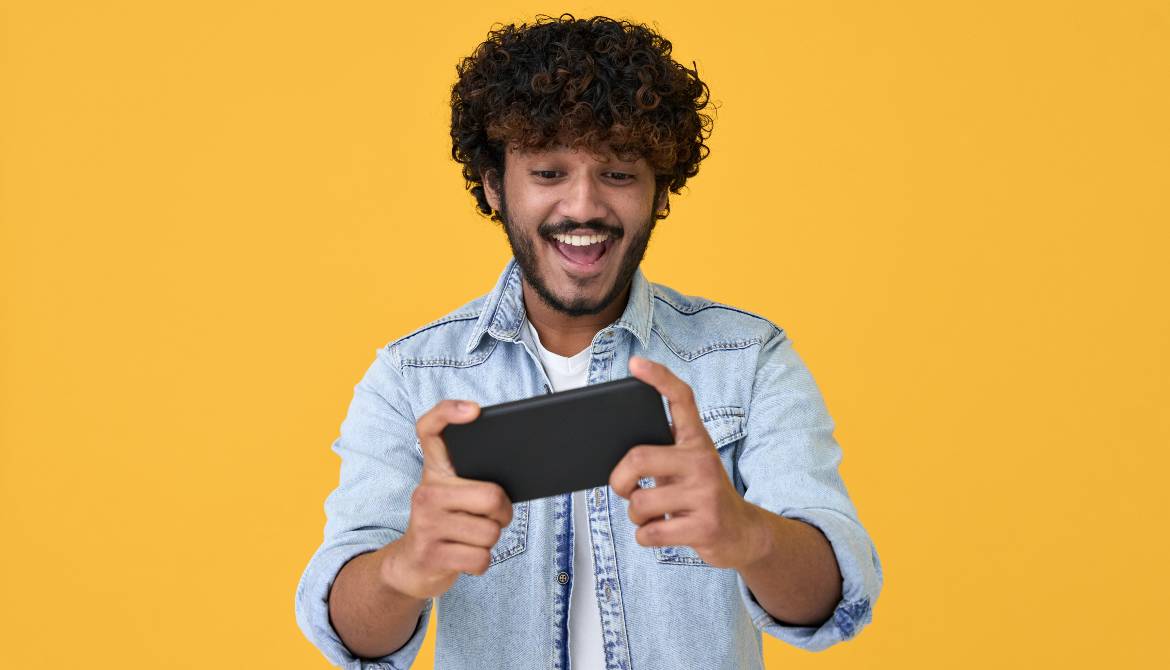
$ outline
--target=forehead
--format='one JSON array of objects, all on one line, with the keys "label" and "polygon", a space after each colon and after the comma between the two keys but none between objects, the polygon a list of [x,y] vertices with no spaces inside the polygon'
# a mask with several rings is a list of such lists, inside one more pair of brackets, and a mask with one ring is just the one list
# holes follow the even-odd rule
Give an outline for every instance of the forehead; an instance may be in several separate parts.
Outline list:
[{"label": "forehead", "polygon": [[524,163],[553,159],[603,164],[639,165],[646,162],[643,156],[630,156],[622,157],[615,154],[608,144],[602,145],[596,153],[585,147],[569,147],[563,143],[557,142],[543,148],[524,148],[514,145],[509,148],[507,160]]}]

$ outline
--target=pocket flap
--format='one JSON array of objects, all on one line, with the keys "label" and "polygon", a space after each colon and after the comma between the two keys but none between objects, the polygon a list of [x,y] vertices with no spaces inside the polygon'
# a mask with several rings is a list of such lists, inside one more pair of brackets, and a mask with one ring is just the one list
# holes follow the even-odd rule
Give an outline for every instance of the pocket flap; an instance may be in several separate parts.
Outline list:
[{"label": "pocket flap", "polygon": [[714,407],[700,408],[700,417],[708,433],[717,449],[727,445],[744,436],[746,428],[745,413],[742,407],[729,405]]}]

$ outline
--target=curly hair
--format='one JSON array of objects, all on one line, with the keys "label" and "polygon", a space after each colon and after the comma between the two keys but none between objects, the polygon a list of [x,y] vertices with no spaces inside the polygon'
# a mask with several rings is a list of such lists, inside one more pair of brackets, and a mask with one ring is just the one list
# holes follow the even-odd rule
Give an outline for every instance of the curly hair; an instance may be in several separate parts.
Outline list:
[{"label": "curly hair", "polygon": [[[710,92],[696,70],[683,67],[671,57],[672,43],[647,26],[601,16],[580,20],[567,13],[557,18],[540,13],[533,24],[494,24],[487,40],[456,65],[458,79],[451,91],[452,158],[461,165],[465,184],[475,198],[479,211],[500,223],[499,213],[490,207],[483,188],[484,175],[503,176],[505,146],[538,151],[555,143],[601,155],[605,143],[621,159],[635,160],[644,156],[655,172],[655,202],[666,189],[677,194],[711,150],[704,142],[710,136],[713,120],[701,111],[709,104]],[[655,220],[669,215],[669,201],[665,212],[654,212]]]}]

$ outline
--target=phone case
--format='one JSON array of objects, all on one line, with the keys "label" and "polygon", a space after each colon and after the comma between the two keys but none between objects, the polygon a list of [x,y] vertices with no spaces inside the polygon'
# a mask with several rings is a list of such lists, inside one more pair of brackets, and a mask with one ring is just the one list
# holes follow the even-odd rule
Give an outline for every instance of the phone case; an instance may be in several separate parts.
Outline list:
[{"label": "phone case", "polygon": [[501,485],[513,503],[606,485],[613,469],[629,449],[638,444],[670,445],[674,443],[661,394],[652,386],[632,376],[621,379],[489,406],[481,406],[479,416],[471,422],[447,425],[441,434],[456,474],[461,477],[494,482]]}]

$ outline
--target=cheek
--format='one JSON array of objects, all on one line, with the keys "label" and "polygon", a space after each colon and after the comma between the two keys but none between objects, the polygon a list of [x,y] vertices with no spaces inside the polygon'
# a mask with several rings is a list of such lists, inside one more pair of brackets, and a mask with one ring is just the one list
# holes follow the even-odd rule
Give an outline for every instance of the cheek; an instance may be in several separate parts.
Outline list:
[{"label": "cheek", "polygon": [[655,211],[652,192],[644,191],[639,191],[622,198],[615,206],[619,208],[623,221],[630,222],[641,222],[648,218]]},{"label": "cheek", "polygon": [[555,201],[546,195],[534,194],[515,196],[509,193],[508,203],[509,213],[514,220],[522,223],[524,228],[532,231],[534,235],[536,230],[542,223],[553,222],[553,216]]}]

